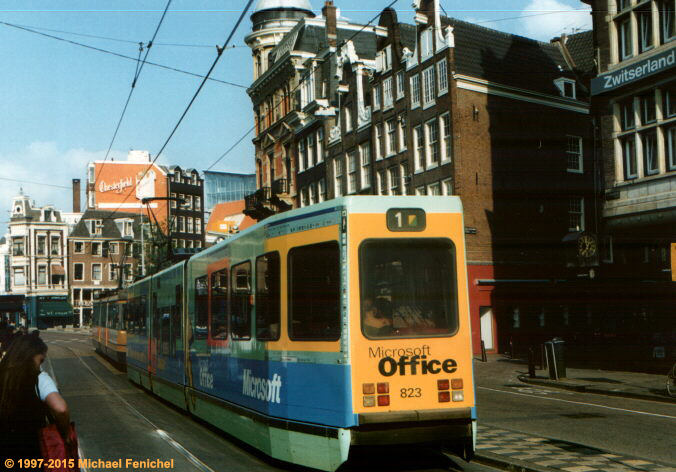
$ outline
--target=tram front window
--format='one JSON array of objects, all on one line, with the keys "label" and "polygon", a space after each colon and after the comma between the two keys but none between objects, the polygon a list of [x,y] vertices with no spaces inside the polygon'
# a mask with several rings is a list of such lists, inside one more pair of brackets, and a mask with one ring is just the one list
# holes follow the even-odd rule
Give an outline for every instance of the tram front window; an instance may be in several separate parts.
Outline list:
[{"label": "tram front window", "polygon": [[384,240],[367,240],[360,246],[360,274],[362,331],[369,338],[413,337],[430,336],[447,336],[456,332],[458,326],[457,303],[457,283],[455,269],[455,247],[449,239],[388,239]]}]

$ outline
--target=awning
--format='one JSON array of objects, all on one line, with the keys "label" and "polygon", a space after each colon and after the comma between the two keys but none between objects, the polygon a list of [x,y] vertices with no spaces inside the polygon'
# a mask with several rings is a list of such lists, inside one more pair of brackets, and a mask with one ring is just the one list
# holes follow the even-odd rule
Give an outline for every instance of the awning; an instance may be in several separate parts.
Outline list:
[{"label": "awning", "polygon": [[52,275],[64,275],[65,277],[65,270],[63,266],[59,265],[52,265]]}]

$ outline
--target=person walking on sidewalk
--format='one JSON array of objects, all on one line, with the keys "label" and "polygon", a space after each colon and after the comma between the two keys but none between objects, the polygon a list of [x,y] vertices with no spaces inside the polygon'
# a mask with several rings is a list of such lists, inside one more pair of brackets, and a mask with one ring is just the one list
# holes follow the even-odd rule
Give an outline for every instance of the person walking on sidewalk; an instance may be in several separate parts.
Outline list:
[{"label": "person walking on sidewalk", "polygon": [[47,346],[39,336],[39,332],[35,330],[32,334],[14,336],[0,364],[0,458],[3,464],[7,459],[19,460],[24,459],[41,459],[38,435],[39,430],[46,425],[46,415],[50,413],[67,445],[70,439],[70,415],[67,404],[58,391],[54,382],[47,373],[40,370],[47,352]]}]

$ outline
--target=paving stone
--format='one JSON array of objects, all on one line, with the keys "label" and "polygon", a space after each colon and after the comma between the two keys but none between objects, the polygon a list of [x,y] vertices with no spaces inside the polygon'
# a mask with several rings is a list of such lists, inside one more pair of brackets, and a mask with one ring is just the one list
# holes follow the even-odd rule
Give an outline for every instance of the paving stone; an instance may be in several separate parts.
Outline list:
[{"label": "paving stone", "polygon": [[572,466],[574,467],[569,467],[563,468],[561,469],[570,472],[590,472],[596,470],[596,469],[590,467],[584,466]]}]

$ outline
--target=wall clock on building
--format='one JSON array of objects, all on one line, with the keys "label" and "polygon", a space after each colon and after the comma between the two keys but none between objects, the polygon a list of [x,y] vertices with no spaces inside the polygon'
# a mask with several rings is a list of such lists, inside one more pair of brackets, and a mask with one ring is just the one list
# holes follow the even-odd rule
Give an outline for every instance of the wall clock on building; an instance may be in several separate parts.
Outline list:
[{"label": "wall clock on building", "polygon": [[579,237],[577,247],[578,245],[578,252],[580,256],[588,258],[592,257],[596,254],[597,248],[595,238],[589,235],[585,234]]}]

